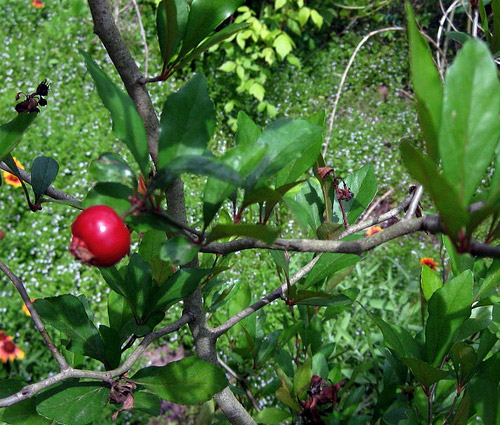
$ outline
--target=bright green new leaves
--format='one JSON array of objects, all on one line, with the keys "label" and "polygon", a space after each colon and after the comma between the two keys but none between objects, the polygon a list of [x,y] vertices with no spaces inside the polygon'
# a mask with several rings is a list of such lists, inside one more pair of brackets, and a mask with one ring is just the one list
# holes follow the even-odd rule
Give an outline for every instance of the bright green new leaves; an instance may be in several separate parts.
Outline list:
[{"label": "bright green new leaves", "polygon": [[201,74],[197,74],[177,92],[169,96],[164,105],[162,113],[159,140],[158,166],[160,169],[179,156],[192,155],[202,155],[206,153],[208,143],[213,133],[215,126],[215,111],[213,103],[209,96],[206,80]]},{"label": "bright green new leaves", "polygon": [[149,367],[139,370],[132,378],[133,381],[144,386],[158,396],[163,399],[179,404],[192,405],[209,400],[212,396],[226,387],[228,383],[224,373],[220,368],[210,363],[203,361],[196,357],[188,357],[178,361],[172,362],[162,367]]},{"label": "bright green new leaves", "polygon": [[193,0],[190,6],[190,10],[186,30],[180,54],[182,56],[198,45],[204,39],[209,35],[240,6],[243,4],[243,0]]},{"label": "bright green new leaves", "polygon": [[102,382],[64,382],[48,389],[37,395],[36,400],[38,413],[46,417],[65,425],[85,425],[90,423],[97,419],[108,402],[110,390]]},{"label": "bright green new leaves", "polygon": [[81,52],[87,65],[87,68],[96,86],[99,95],[103,103],[111,114],[113,125],[113,130],[115,134],[121,141],[125,143],[137,162],[143,175],[147,176],[149,172],[149,159],[147,137],[142,120],[138,113],[132,100],[128,95],[118,88],[106,74],[102,71],[91,57],[84,52]]},{"label": "bright green new leaves", "polygon": [[35,308],[44,321],[65,334],[70,339],[68,349],[76,353],[88,356],[101,361],[107,365],[103,342],[99,334],[97,329],[89,316],[81,299],[75,296],[67,294],[59,296],[41,299],[37,299],[34,303]]},{"label": "bright green new leaves", "polygon": [[487,169],[490,164],[500,137],[500,85],[497,74],[497,68],[491,57],[487,46],[476,38],[466,43],[459,52],[453,64],[446,74],[442,119],[439,135],[439,151],[442,162],[443,172],[447,179],[457,187],[460,200],[463,206],[468,205]]},{"label": "bright green new leaves", "polygon": [[426,147],[427,153],[432,160],[437,163],[439,159],[438,146],[438,136],[441,119],[442,99],[442,95],[443,91],[441,79],[435,65],[427,42],[424,37],[420,32],[416,23],[413,11],[409,2],[406,2],[406,8],[408,23],[408,35],[410,51],[410,60],[411,78],[417,101],[417,107],[419,120],[426,143]]},{"label": "bright green new leaves", "polygon": [[427,362],[435,367],[439,365],[441,361],[453,344],[456,333],[471,313],[471,307],[473,296],[473,277],[471,271],[466,271],[448,282],[442,287],[434,292],[429,301],[428,307],[429,315],[426,326],[425,333],[425,350]]},{"label": "bright green new leaves", "polygon": [[51,158],[41,156],[34,159],[31,169],[31,183],[35,196],[35,205],[41,198],[47,189],[56,178],[59,168],[58,162]]},{"label": "bright green new leaves", "polygon": [[6,156],[15,148],[20,141],[23,134],[31,124],[37,116],[38,114],[34,112],[30,113],[26,113],[18,114],[18,116],[9,122],[0,126],[0,161],[3,161]]},{"label": "bright green new leaves", "polygon": [[189,9],[186,0],[163,0],[158,7],[157,14],[157,31],[161,53],[165,64],[169,62],[177,50],[184,36],[189,13]]},{"label": "bright green new leaves", "polygon": [[426,265],[423,265],[421,273],[421,286],[424,297],[427,302],[434,293],[437,290],[443,286],[442,281],[437,274]]}]

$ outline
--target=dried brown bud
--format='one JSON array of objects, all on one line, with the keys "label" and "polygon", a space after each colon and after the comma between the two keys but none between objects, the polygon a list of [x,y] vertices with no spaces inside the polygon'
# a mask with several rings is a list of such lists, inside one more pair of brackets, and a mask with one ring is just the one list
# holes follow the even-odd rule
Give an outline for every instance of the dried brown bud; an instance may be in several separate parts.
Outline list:
[{"label": "dried brown bud", "polygon": [[333,168],[329,167],[318,167],[317,171],[321,179],[324,180],[329,174],[333,174],[334,170]]}]

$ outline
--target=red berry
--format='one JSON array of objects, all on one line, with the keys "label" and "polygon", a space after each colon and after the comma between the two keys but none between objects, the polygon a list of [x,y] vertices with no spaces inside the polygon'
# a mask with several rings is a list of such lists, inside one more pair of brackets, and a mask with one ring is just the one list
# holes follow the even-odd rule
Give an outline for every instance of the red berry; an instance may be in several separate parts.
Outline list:
[{"label": "red berry", "polygon": [[112,208],[102,205],[97,205],[88,208],[79,215],[74,222],[71,229],[73,235],[70,247],[70,252],[78,260],[87,265],[91,265],[99,267],[108,267],[113,265],[120,261],[124,256],[128,254],[130,247],[130,232],[121,218]]}]

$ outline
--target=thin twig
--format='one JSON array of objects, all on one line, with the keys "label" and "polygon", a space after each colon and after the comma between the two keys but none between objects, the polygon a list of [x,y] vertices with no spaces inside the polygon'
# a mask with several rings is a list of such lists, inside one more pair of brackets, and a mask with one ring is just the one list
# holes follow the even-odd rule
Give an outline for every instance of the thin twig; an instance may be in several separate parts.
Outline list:
[{"label": "thin twig", "polygon": [[375,35],[379,34],[383,32],[392,31],[401,31],[405,29],[401,27],[389,27],[387,28],[379,29],[371,32],[364,37],[356,47],[350,58],[345,70],[341,78],[334,102],[332,112],[329,119],[329,125],[327,134],[323,149],[323,157],[325,157],[328,150],[328,146],[330,141],[331,135],[333,128],[333,124],[335,117],[343,86],[344,86],[347,75],[351,67],[358,52],[365,42],[370,38]]},{"label": "thin twig", "polygon": [[138,20],[139,30],[141,37],[143,45],[145,58],[144,61],[144,75],[148,76],[148,71],[149,53],[147,41],[145,31],[143,26],[142,21],[140,10],[138,4],[136,0],[131,0],[133,4],[137,17]]},{"label": "thin twig", "polygon": [[412,199],[408,207],[408,209],[405,215],[405,220],[407,220],[413,218],[417,210],[420,201],[423,194],[423,186],[419,184],[414,190]]},{"label": "thin twig", "polygon": [[369,217],[372,212],[376,209],[381,202],[389,196],[394,193],[394,190],[395,189],[391,188],[388,190],[381,196],[373,202],[372,203],[369,207],[362,215],[360,219],[363,220],[364,217]]},{"label": "thin twig", "polygon": [[213,334],[216,338],[228,331],[232,327],[239,322],[282,296],[288,287],[293,285],[305,276],[313,267],[322,256],[318,255],[312,260],[304,266],[288,280],[275,290],[255,303],[234,315],[225,322],[216,328],[212,330]]},{"label": "thin twig", "polygon": [[246,394],[252,405],[257,412],[261,412],[261,409],[258,404],[258,403],[251,392],[245,380],[243,379],[228,365],[217,355],[217,359],[221,367],[225,369],[227,373],[237,380],[240,385]]},{"label": "thin twig", "polygon": [[70,367],[61,372],[34,384],[28,385],[23,388],[11,396],[0,399],[0,408],[7,407],[19,402],[30,398],[41,391],[58,383],[71,378],[90,379],[95,379],[110,383],[112,382],[113,378],[120,376],[129,371],[134,364],[154,340],[160,337],[177,331],[191,320],[191,316],[182,314],[181,318],[174,323],[147,335],[128,358],[117,368],[109,371],[98,371],[74,369]]},{"label": "thin twig", "polygon": [[30,313],[35,326],[41,335],[45,343],[49,349],[52,355],[57,362],[59,366],[60,371],[64,371],[70,367],[63,355],[59,351],[53,342],[45,328],[45,327],[39,315],[33,305],[22,280],[18,276],[13,273],[7,265],[0,261],[0,270],[6,275],[16,288]]}]

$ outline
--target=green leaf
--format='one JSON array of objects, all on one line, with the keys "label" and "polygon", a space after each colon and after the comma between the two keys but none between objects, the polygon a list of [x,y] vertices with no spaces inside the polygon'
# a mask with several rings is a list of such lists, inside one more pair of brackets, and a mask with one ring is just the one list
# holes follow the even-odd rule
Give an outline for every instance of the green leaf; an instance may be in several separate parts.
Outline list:
[{"label": "green leaf", "polygon": [[174,304],[190,295],[194,292],[202,280],[206,278],[210,274],[214,272],[210,269],[205,269],[186,268],[179,270],[171,276],[156,290],[151,294],[150,301],[151,311],[165,311]]},{"label": "green leaf", "polygon": [[303,392],[309,388],[310,383],[312,375],[312,358],[307,358],[302,365],[298,367],[295,373],[293,381],[293,388],[294,392],[297,397]]},{"label": "green leaf", "polygon": [[291,418],[291,413],[288,411],[272,407],[269,407],[262,410],[255,416],[255,420],[259,423],[266,425],[279,425],[283,423],[287,419]]},{"label": "green leaf", "polygon": [[[219,159],[233,169],[238,171],[239,178],[244,178],[254,170],[261,161],[267,151],[267,147],[259,147],[243,145],[238,145],[227,152]],[[206,227],[210,223],[221,206],[224,200],[228,198],[236,189],[236,182],[232,182],[224,181],[210,177],[207,181],[204,191],[203,216],[204,222]]]},{"label": "green leaf", "polygon": [[458,377],[462,386],[470,379],[471,373],[477,365],[478,360],[477,355],[473,347],[463,341],[459,341],[451,347],[450,352],[450,357],[454,365],[455,369],[459,373]]},{"label": "green leaf", "polygon": [[406,1],[406,11],[408,23],[408,35],[410,51],[410,60],[411,78],[417,101],[417,107],[419,122],[425,139],[427,155],[435,163],[439,162],[438,137],[441,120],[441,115],[443,91],[442,84],[438,71],[434,63],[430,49],[427,42],[424,37],[419,31],[410,2]]},{"label": "green leaf", "polygon": [[0,161],[3,161],[8,154],[15,148],[20,141],[23,134],[31,124],[37,116],[38,114],[34,112],[30,113],[26,113],[18,114],[14,119],[7,123],[0,126]]},{"label": "green leaf", "polygon": [[37,395],[36,400],[36,409],[42,415],[63,424],[80,425],[86,425],[98,419],[108,401],[110,390],[104,386],[102,382],[64,382],[45,390]]},{"label": "green leaf", "polygon": [[471,305],[473,297],[473,277],[471,271],[467,271],[449,281],[441,288],[435,291],[429,301],[428,308],[429,316],[426,324],[425,333],[425,349],[427,361],[434,366],[438,366],[443,358],[447,353],[454,341],[455,335],[465,321],[471,315]]},{"label": "green leaf", "polygon": [[496,56],[500,50],[500,2],[497,0],[492,0],[491,4],[493,15],[493,31],[492,38],[490,46],[491,52]]},{"label": "green leaf", "polygon": [[321,188],[316,179],[311,179],[305,183],[294,199],[290,199],[288,196],[284,198],[284,202],[291,211],[301,226],[304,230],[308,227],[315,233],[323,222],[323,216],[325,208],[322,196]]},{"label": "green leaf", "polygon": [[482,295],[495,287],[499,284],[500,280],[500,259],[495,259],[492,263],[489,268],[486,276],[481,284],[477,293],[475,297],[474,296],[474,301],[480,300]]},{"label": "green leaf", "polygon": [[132,378],[133,381],[144,386],[159,397],[166,400],[179,404],[192,405],[206,401],[212,398],[212,396],[226,387],[228,383],[224,373],[220,368],[210,363],[203,361],[196,357],[188,357],[178,361],[172,362],[162,367],[149,367],[139,370]]},{"label": "green leaf", "polygon": [[[36,410],[35,399],[28,399],[15,404],[6,408],[0,409],[0,421],[13,425],[47,425],[51,424],[51,421],[39,415]],[[26,384],[20,381],[12,379],[5,380],[0,380],[0,398],[7,397],[21,390]]]},{"label": "green leaf", "polygon": [[437,208],[441,218],[446,228],[448,236],[456,241],[460,229],[468,222],[468,212],[462,204],[455,186],[450,183],[446,178],[439,173],[435,165],[429,157],[425,156],[407,141],[403,141],[400,148],[403,161],[410,174],[423,185],[428,192]]},{"label": "green leaf", "polygon": [[135,196],[132,188],[128,186],[125,186],[119,183],[110,183],[106,182],[104,183],[97,183],[88,193],[82,204],[85,209],[95,205],[106,205],[112,208],[120,215],[127,211],[131,208],[129,197]]},{"label": "green leaf", "polygon": [[418,346],[415,340],[407,330],[397,325],[391,325],[365,308],[365,310],[370,318],[380,329],[384,337],[384,343],[389,349],[394,351],[400,359],[407,358],[412,358],[416,359],[420,358],[420,354]]},{"label": "green leaf", "polygon": [[410,368],[415,377],[425,388],[429,388],[433,384],[445,378],[449,375],[449,372],[442,370],[432,366],[424,361],[416,358],[403,358],[401,360],[403,364]]},{"label": "green leaf", "polygon": [[92,161],[89,167],[89,171],[94,179],[100,182],[106,182],[119,183],[126,186],[137,187],[137,179],[134,173],[127,163],[122,158],[115,154],[111,153],[105,153],[100,155],[98,159]]},{"label": "green leaf", "polygon": [[421,285],[422,291],[427,302],[430,299],[434,292],[443,286],[443,282],[437,274],[426,265],[423,265],[421,272]]},{"label": "green leaf", "polygon": [[258,348],[255,358],[255,363],[256,367],[264,365],[267,360],[274,354],[278,345],[279,340],[278,339],[282,330],[277,330],[272,332],[263,338]]},{"label": "green leaf", "polygon": [[68,349],[76,353],[85,355],[101,361],[106,364],[103,342],[95,326],[86,311],[84,306],[79,298],[68,294],[59,296],[41,299],[37,299],[34,303],[35,308],[43,320],[69,337],[71,341]]},{"label": "green leaf", "polygon": [[214,157],[208,156],[202,156],[186,155],[177,158],[170,162],[156,174],[151,186],[154,188],[160,188],[164,189],[170,186],[177,177],[184,173],[189,173],[197,175],[205,175],[221,181],[234,183],[236,185],[241,185],[243,181],[238,172],[233,169],[222,161]]},{"label": "green leaf", "polygon": [[163,168],[170,162],[180,156],[191,155],[203,155],[207,150],[207,145],[213,133],[215,125],[215,111],[213,103],[208,94],[208,89],[205,77],[200,74],[195,74],[179,91],[169,96],[164,104],[160,124],[158,164],[159,169]]},{"label": "green leaf", "polygon": [[139,249],[139,253],[144,260],[148,262],[151,268],[153,279],[158,284],[162,284],[172,273],[172,269],[170,263],[161,259],[160,260],[159,249],[166,240],[166,232],[161,230],[149,230],[143,235]]},{"label": "green leaf", "polygon": [[104,345],[105,357],[110,369],[116,368],[120,365],[121,353],[121,341],[119,332],[115,329],[104,325],[99,325],[99,332]]},{"label": "green leaf", "polygon": [[[357,220],[370,204],[375,196],[378,188],[374,172],[374,168],[372,164],[368,164],[348,176],[344,179],[347,186],[354,195],[352,199],[346,202],[342,201],[347,217],[349,224],[353,224]],[[333,221],[338,222],[343,222],[342,213],[337,201],[335,199],[333,210]],[[343,183],[341,183],[341,187],[343,188]]]},{"label": "green leaf", "polygon": [[186,30],[180,54],[182,56],[194,48],[204,39],[209,35],[225,20],[234,13],[237,8],[243,4],[243,0],[192,0]]},{"label": "green leaf", "polygon": [[351,305],[353,301],[350,298],[343,294],[335,295],[314,291],[308,291],[298,290],[294,297],[294,301],[299,305],[326,306],[346,306]]},{"label": "green leaf", "polygon": [[148,392],[142,391],[134,391],[134,409],[142,411],[146,413],[152,417],[160,416],[161,412],[161,400],[156,396]]},{"label": "green leaf", "polygon": [[187,23],[189,10],[186,0],[164,0],[158,7],[157,14],[157,33],[161,52],[164,64],[168,64],[176,52],[184,36]]},{"label": "green leaf", "polygon": [[283,32],[275,38],[273,42],[273,46],[278,54],[282,60],[292,51],[295,44],[288,34]]},{"label": "green leaf", "polygon": [[96,86],[99,95],[103,103],[111,114],[113,125],[113,131],[120,140],[124,142],[134,157],[139,166],[143,176],[147,177],[149,173],[149,158],[147,137],[143,122],[136,109],[134,103],[130,97],[116,86],[108,76],[101,70],[93,59],[86,52],[81,51],[87,66],[87,68]]},{"label": "green leaf", "polygon": [[475,192],[493,158],[494,152],[500,137],[500,83],[497,76],[497,68],[486,45],[475,38],[467,42],[459,52],[453,64],[449,69],[446,76],[441,128],[439,135],[439,150],[442,161],[443,173],[447,180],[454,183],[463,206],[467,206]]},{"label": "green leaf", "polygon": [[181,61],[176,63],[171,72],[173,72],[183,68],[185,66],[191,61],[199,56],[207,50],[213,46],[221,42],[230,37],[236,33],[249,26],[249,23],[238,23],[229,25],[209,37],[202,43],[190,53],[183,57]]},{"label": "green leaf", "polygon": [[117,331],[119,334],[121,339],[121,343],[123,343],[129,335],[127,332],[128,325],[134,320],[132,311],[125,297],[111,290],[107,296],[107,306],[109,322],[110,327]]},{"label": "green leaf", "polygon": [[323,279],[331,277],[338,272],[358,262],[362,258],[356,255],[352,254],[323,253],[320,258],[307,275],[302,288],[307,288],[322,281]]},{"label": "green leaf", "polygon": [[268,244],[272,244],[275,241],[279,234],[278,230],[263,225],[243,224],[217,224],[212,230],[207,239],[207,243],[220,239],[236,236],[243,236],[261,240]]},{"label": "green leaf", "polygon": [[463,32],[453,31],[449,31],[451,32],[446,32],[445,35],[455,41],[462,45],[472,38],[470,34]]},{"label": "green leaf", "polygon": [[263,185],[267,179],[275,174],[287,166],[293,161],[302,155],[304,143],[314,143],[322,136],[323,128],[304,120],[293,120],[283,119],[275,122],[268,126],[259,137],[256,143],[259,146],[268,146],[267,151],[263,159],[257,168],[247,179],[245,186],[246,191],[250,190],[255,186]]},{"label": "green leaf", "polygon": [[58,162],[49,157],[39,156],[33,162],[31,169],[31,183],[35,196],[35,203],[37,203],[44,194],[47,189],[55,179],[58,173],[59,167]]},{"label": "green leaf", "polygon": [[193,260],[199,251],[200,249],[200,245],[196,245],[186,239],[182,237],[175,237],[170,239],[163,244],[160,249],[159,255],[161,260],[168,261],[175,265],[181,266],[186,264]]},{"label": "green leaf", "polygon": [[254,122],[244,111],[239,111],[237,118],[237,130],[235,140],[236,145],[244,145],[248,147],[253,147],[262,133],[261,129]]},{"label": "green leaf", "polygon": [[465,391],[465,392],[459,404],[452,422],[451,421],[451,425],[467,425],[470,414],[470,408],[471,403],[469,391]]}]

